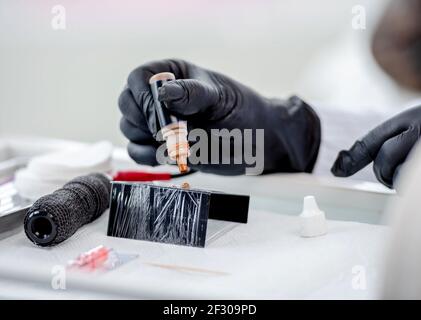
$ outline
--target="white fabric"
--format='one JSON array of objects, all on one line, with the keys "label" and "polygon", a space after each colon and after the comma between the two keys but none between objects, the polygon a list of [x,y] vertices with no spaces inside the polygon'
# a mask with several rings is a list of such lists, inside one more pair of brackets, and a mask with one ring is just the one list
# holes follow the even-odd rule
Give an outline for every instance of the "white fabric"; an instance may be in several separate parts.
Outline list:
[{"label": "white fabric", "polygon": [[104,141],[97,143],[77,146],[64,150],[38,156],[31,159],[27,167],[16,172],[15,177],[15,184],[21,196],[31,199],[36,199],[59,188],[68,181],[78,176],[85,175],[94,172],[101,172],[105,173],[111,171],[111,165],[113,146],[108,142]]},{"label": "white fabric", "polygon": [[69,150],[61,151],[36,157],[31,160],[27,168],[30,172],[46,179],[71,179],[78,175],[88,174],[94,171],[104,172],[111,169],[112,143],[104,141],[96,143],[71,149]]},{"label": "white fabric", "polygon": [[393,227],[393,231],[389,245],[390,245],[386,261],[385,279],[383,297],[387,299],[421,299],[421,279],[420,275],[421,265],[421,218],[420,211],[421,203],[419,183],[421,179],[421,145],[418,145],[407,161],[407,165],[400,174],[398,183],[399,185],[399,195],[394,202],[391,202],[385,213]]}]

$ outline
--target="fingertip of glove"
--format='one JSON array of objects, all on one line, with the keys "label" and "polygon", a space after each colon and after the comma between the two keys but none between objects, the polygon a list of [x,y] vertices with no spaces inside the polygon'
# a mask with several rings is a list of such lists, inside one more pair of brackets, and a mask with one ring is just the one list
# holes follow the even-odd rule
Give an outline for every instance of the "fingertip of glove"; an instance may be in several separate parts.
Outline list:
[{"label": "fingertip of glove", "polygon": [[176,100],[181,98],[185,95],[185,91],[183,87],[175,80],[176,81],[170,81],[166,83],[161,87],[159,88],[158,93],[158,99],[161,101]]},{"label": "fingertip of glove", "polygon": [[352,175],[351,169],[352,165],[352,159],[348,151],[342,151],[340,152],[339,152],[338,156],[333,165],[331,169],[331,171],[334,176],[341,177],[347,177],[351,175]]}]

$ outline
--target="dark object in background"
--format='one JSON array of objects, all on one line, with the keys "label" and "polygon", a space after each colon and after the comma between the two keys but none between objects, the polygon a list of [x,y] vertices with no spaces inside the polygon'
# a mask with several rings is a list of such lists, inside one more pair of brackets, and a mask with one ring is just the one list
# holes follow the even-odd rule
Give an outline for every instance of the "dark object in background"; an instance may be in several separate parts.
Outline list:
[{"label": "dark object in background", "polygon": [[375,32],[372,43],[372,48],[373,54],[379,65],[399,84],[406,87],[417,90],[421,90],[421,0],[405,0],[403,1],[391,1],[384,14]]},{"label": "dark object in background", "polygon": [[67,239],[75,233],[79,228],[85,224],[95,220],[108,208],[110,195],[110,181],[105,175],[97,173],[75,178],[53,193],[42,197],[35,202],[29,210],[25,218],[24,223],[25,233],[32,242],[40,246],[51,246],[56,245]]},{"label": "dark object in background", "polygon": [[107,234],[110,236],[199,247],[205,246],[208,219],[212,219],[243,223],[247,223],[249,202],[248,196],[230,194],[193,189],[186,189],[140,183],[112,182],[110,213]]}]

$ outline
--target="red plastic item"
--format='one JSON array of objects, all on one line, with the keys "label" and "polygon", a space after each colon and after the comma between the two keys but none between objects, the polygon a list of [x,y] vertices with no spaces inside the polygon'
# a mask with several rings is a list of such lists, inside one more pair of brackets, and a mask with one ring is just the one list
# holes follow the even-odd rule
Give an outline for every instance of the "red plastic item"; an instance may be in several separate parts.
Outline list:
[{"label": "red plastic item", "polygon": [[113,178],[114,181],[144,181],[167,180],[171,180],[172,176],[170,173],[156,173],[137,171],[120,171],[115,174]]},{"label": "red plastic item", "polygon": [[110,249],[107,248],[103,246],[99,246],[95,248],[79,255],[76,259],[76,260],[71,262],[70,267],[74,267],[83,268],[91,270],[94,270],[98,268],[108,259],[108,254],[109,256]]}]

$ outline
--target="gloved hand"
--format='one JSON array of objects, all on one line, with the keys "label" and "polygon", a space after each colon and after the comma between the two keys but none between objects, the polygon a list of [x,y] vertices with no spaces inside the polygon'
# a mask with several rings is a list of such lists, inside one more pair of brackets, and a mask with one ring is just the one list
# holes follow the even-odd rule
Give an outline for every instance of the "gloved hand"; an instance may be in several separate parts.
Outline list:
[{"label": "gloved hand", "polygon": [[347,151],[341,151],[338,156],[331,170],[334,175],[340,177],[347,177],[353,175],[373,161],[373,168],[376,178],[382,183],[390,188],[393,188],[393,184],[401,166],[406,159],[409,153],[420,137],[421,133],[421,106],[419,106],[405,111],[393,117],[372,130],[360,140],[356,141],[352,147]]},{"label": "gloved hand", "polygon": [[[177,80],[165,83],[159,90],[159,99],[176,117],[187,121],[189,130],[199,127],[209,133],[211,129],[264,129],[264,172],[295,172],[300,171],[311,172],[317,157],[320,141],[320,121],[313,109],[296,96],[284,101],[263,97],[249,88],[221,74],[207,70],[182,60],[159,60],[142,65],[130,73],[127,85],[119,99],[119,106],[123,116],[120,123],[121,130],[130,141],[128,151],[131,157],[140,164],[156,165],[156,149],[160,144],[154,138],[160,129],[155,113],[153,100],[148,81],[155,74],[162,72],[173,72]],[[240,164],[234,164],[231,157],[229,164],[206,164],[190,165],[192,168],[207,172],[231,175],[244,173],[247,165],[244,161]]]}]

